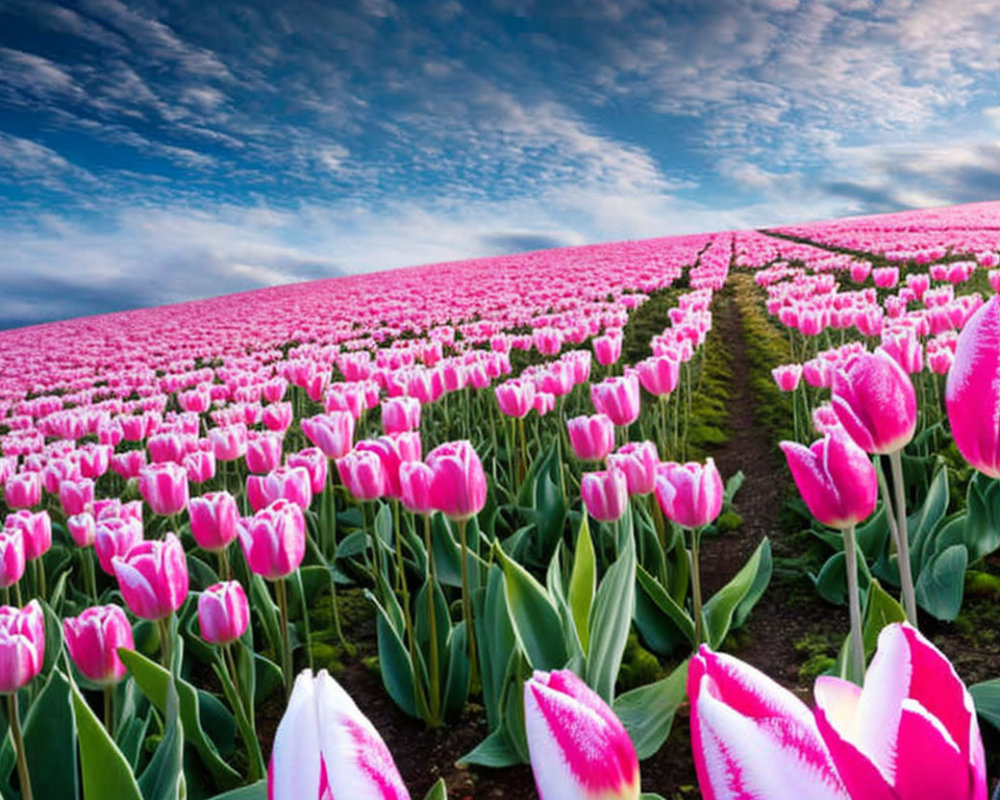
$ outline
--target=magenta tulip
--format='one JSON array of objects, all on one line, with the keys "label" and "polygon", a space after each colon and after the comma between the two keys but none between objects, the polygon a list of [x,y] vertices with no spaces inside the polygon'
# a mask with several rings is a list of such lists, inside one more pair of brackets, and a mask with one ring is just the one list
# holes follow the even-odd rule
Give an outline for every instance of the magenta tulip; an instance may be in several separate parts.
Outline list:
[{"label": "magenta tulip", "polygon": [[47,511],[33,512],[23,509],[6,516],[5,527],[19,529],[23,535],[25,557],[29,562],[43,556],[52,546],[52,530],[51,519]]},{"label": "magenta tulip", "polygon": [[184,456],[183,465],[190,483],[201,484],[213,479],[216,474],[216,460],[214,452],[200,450]]},{"label": "magenta tulip", "polygon": [[605,471],[588,472],[581,475],[580,492],[583,503],[588,513],[596,520],[603,522],[613,522],[621,517],[628,503],[627,479],[624,473],[617,469],[612,468]]},{"label": "magenta tulip", "polygon": [[33,472],[23,472],[9,476],[4,485],[4,498],[7,506],[12,509],[26,509],[36,506],[41,502],[42,488],[42,482],[40,474]]},{"label": "magenta tulip", "polygon": [[65,640],[71,658],[79,670],[87,679],[102,685],[112,685],[117,683],[125,676],[127,669],[118,654],[118,648],[134,649],[133,631],[125,613],[117,604],[87,608],[79,616],[65,619],[63,625]]},{"label": "magenta tulip", "polygon": [[330,459],[340,459],[350,451],[352,447],[355,425],[354,417],[348,411],[334,411],[330,413],[302,419],[301,425],[303,432],[312,444],[317,447]]},{"label": "magenta tulip", "polygon": [[427,454],[426,461],[433,474],[430,493],[433,506],[450,518],[456,520],[466,520],[476,515],[485,505],[487,493],[486,477],[481,460],[470,442],[463,440],[440,445]]},{"label": "magenta tulip", "polygon": [[613,423],[618,426],[629,425],[638,418],[640,410],[640,387],[639,380],[635,373],[631,373],[623,377],[608,378],[601,382],[591,386],[591,396],[593,404],[598,413],[603,413],[610,417]]},{"label": "magenta tulip", "polygon": [[721,477],[712,458],[708,458],[704,465],[694,462],[682,464],[671,462],[662,464],[657,468],[656,497],[666,517],[682,527],[693,529],[707,525],[717,517],[721,510],[723,498],[723,485]]},{"label": "magenta tulip", "polygon": [[100,566],[105,573],[111,576],[115,575],[113,561],[116,556],[125,556],[135,546],[143,540],[143,528],[142,523],[131,518],[122,517],[98,520],[95,531],[94,545]]},{"label": "magenta tulip", "polygon": [[276,432],[284,432],[289,428],[293,419],[293,411],[291,402],[275,402],[263,408],[262,415],[262,423],[268,430]]},{"label": "magenta tulip", "polygon": [[680,363],[678,359],[665,356],[653,356],[636,363],[636,370],[642,386],[652,395],[661,397],[669,395],[678,385]]},{"label": "magenta tulip", "polygon": [[64,480],[60,483],[58,491],[59,500],[65,514],[69,516],[86,512],[93,503],[95,492],[94,480],[86,478],[81,478],[77,480]]},{"label": "magenta tulip", "polygon": [[30,601],[23,609],[9,606],[0,606],[0,694],[12,694],[30,683],[39,673],[43,664],[45,649],[45,627],[43,611],[38,599]]},{"label": "magenta tulip", "polygon": [[358,442],[355,448],[357,452],[369,451],[375,453],[381,461],[385,478],[384,494],[397,500],[400,496],[399,470],[402,463],[421,460],[422,445],[419,431],[407,431],[371,439],[366,439]]},{"label": "magenta tulip", "polygon": [[421,404],[417,398],[403,395],[385,400],[381,405],[381,417],[383,429],[386,434],[405,432],[419,429],[421,418]]},{"label": "magenta tulip", "polygon": [[535,384],[527,380],[514,379],[498,385],[494,390],[499,409],[504,415],[516,418],[523,418],[532,410],[536,393]]},{"label": "magenta tulip", "polygon": [[311,447],[288,455],[286,459],[287,466],[305,469],[309,476],[310,485],[313,495],[320,495],[325,490],[328,473],[328,462],[324,453],[319,448]]},{"label": "magenta tulip", "polygon": [[910,378],[895,359],[880,348],[873,354],[866,353],[850,360],[845,368],[834,372],[832,387],[832,405],[840,423],[861,449],[871,454],[886,454],[902,449],[912,438],[916,427],[917,413],[916,394]]},{"label": "magenta tulip", "polygon": [[235,424],[220,428],[213,428],[208,433],[210,442],[217,461],[227,462],[234,461],[245,456],[248,444],[248,431],[245,424]]},{"label": "magenta tulip", "polygon": [[412,461],[401,464],[399,472],[401,492],[401,502],[406,509],[414,514],[429,515],[435,511],[432,501],[431,492],[434,474],[432,469],[425,463],[421,461]]},{"label": "magenta tulip", "polygon": [[287,500],[280,499],[248,518],[244,518],[239,528],[239,538],[246,558],[251,570],[268,580],[274,581],[288,576],[298,568],[304,556],[306,539],[304,514],[299,506]]},{"label": "magenta tulip", "polygon": [[611,418],[604,414],[600,413],[592,416],[578,416],[567,421],[567,429],[571,445],[577,458],[583,461],[602,461],[614,448],[615,430]]},{"label": "magenta tulip", "polygon": [[259,511],[279,499],[286,499],[296,504],[304,511],[309,508],[312,501],[312,487],[309,473],[304,467],[280,466],[263,476],[251,475],[247,478],[247,496],[251,509],[255,512]]},{"label": "magenta tulip", "polygon": [[235,580],[212,584],[199,595],[198,606],[199,625],[202,638],[210,644],[223,645],[239,639],[247,630],[249,623],[249,607],[247,597],[241,584]]},{"label": "magenta tulip", "polygon": [[337,470],[342,482],[354,498],[361,500],[372,500],[382,496],[386,491],[388,481],[382,461],[376,452],[362,450],[352,450],[336,461]]},{"label": "magenta tulip", "polygon": [[538,671],[523,685],[525,728],[533,773],[539,797],[545,800],[638,800],[640,793],[640,770],[635,748],[620,720],[603,700],[569,669],[547,672]]},{"label": "magenta tulip", "polygon": [[655,490],[657,471],[659,464],[659,456],[654,442],[629,442],[607,457],[608,468],[617,468],[625,474],[629,496],[639,496],[649,494]]},{"label": "magenta tulip", "polygon": [[616,331],[603,336],[596,337],[593,341],[594,354],[599,364],[606,366],[612,365],[617,362],[621,356],[623,337],[620,331]]},{"label": "magenta tulip", "polygon": [[139,474],[139,490],[143,497],[155,514],[169,516],[182,512],[188,503],[189,493],[186,469],[178,464],[171,462],[147,465]]},{"label": "magenta tulip", "polygon": [[86,547],[94,543],[96,535],[96,521],[93,514],[87,512],[68,517],[66,524],[67,529],[76,546],[81,547]]},{"label": "magenta tulip", "polygon": [[265,474],[270,472],[281,464],[283,437],[279,434],[265,434],[255,436],[248,440],[245,458],[247,468],[251,473],[260,474]]},{"label": "magenta tulip", "polygon": [[796,390],[801,380],[803,368],[801,364],[790,364],[778,366],[772,369],[772,376],[780,390],[784,392],[790,392]]},{"label": "magenta tulip", "polygon": [[953,437],[956,445],[963,456],[974,468],[993,478],[1000,478],[1000,357],[1000,295],[993,295],[968,321],[959,336],[952,366],[947,378],[946,393],[946,404]]},{"label": "magenta tulip", "polygon": [[112,560],[112,565],[125,601],[129,608],[135,615],[145,619],[156,620],[164,618],[179,609],[188,595],[189,577],[186,559],[181,543],[174,533],[168,533],[164,540],[138,542],[123,556],[115,556]]},{"label": "magenta tulip", "polygon": [[23,575],[26,567],[26,560],[24,546],[24,538],[22,530],[18,528],[6,528],[0,529],[0,588],[7,588],[17,583]]},{"label": "magenta tulip", "polygon": [[235,498],[226,491],[208,493],[191,499],[189,506],[190,527],[192,535],[199,547],[207,551],[214,552],[225,550],[238,534],[239,512]]}]

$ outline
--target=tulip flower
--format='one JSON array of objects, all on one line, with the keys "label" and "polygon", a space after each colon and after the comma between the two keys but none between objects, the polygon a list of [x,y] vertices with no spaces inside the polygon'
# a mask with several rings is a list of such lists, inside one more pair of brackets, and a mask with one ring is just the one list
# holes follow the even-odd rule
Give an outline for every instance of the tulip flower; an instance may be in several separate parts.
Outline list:
[{"label": "tulip flower", "polygon": [[355,426],[354,417],[348,411],[334,411],[325,415],[319,415],[301,420],[301,425],[303,432],[312,444],[320,449],[330,459],[340,459],[351,450]]},{"label": "tulip flower", "polygon": [[283,441],[283,435],[273,434],[256,435],[248,440],[245,458],[247,468],[251,473],[260,474],[265,474],[270,472],[281,464]]},{"label": "tulip flower", "polygon": [[131,548],[126,555],[113,557],[112,565],[125,601],[129,608],[136,616],[151,620],[162,620],[178,610],[186,599],[189,586],[189,577],[186,559],[181,543],[174,533],[168,533],[164,540],[142,541]]},{"label": "tulip flower", "polygon": [[877,650],[862,686],[837,678],[822,676],[815,683],[816,719],[819,731],[851,797],[878,800],[921,800],[940,797],[952,800],[987,800],[985,756],[972,698],[946,657],[913,627],[898,623],[885,626],[879,636]]},{"label": "tulip flower", "polygon": [[291,501],[280,499],[248,518],[244,518],[238,528],[238,535],[250,569],[271,582],[287,577],[300,565],[305,553],[305,519],[301,508]]},{"label": "tulip flower", "polygon": [[801,380],[803,368],[801,364],[790,364],[778,366],[772,369],[772,376],[780,390],[784,392],[792,392],[797,388]]},{"label": "tulip flower", "polygon": [[912,439],[916,425],[916,394],[910,378],[895,359],[879,347],[874,354],[866,353],[850,360],[845,369],[835,371],[832,386],[832,404],[838,419],[860,448],[871,454],[887,454],[901,449]]},{"label": "tulip flower", "polygon": [[284,432],[289,428],[293,419],[293,411],[291,402],[274,402],[263,408],[262,415],[262,422],[268,430],[276,432]]},{"label": "tulip flower", "polygon": [[100,565],[105,574],[115,576],[113,561],[116,556],[125,556],[136,545],[143,540],[143,524],[131,518],[122,518],[100,519],[96,525],[94,543],[95,550]]},{"label": "tulip flower", "polygon": [[124,611],[116,604],[87,608],[79,616],[65,619],[63,625],[66,644],[71,658],[79,670],[87,679],[102,685],[112,685],[118,683],[128,671],[118,654],[118,648],[134,649],[133,631]]},{"label": "tulip flower", "polygon": [[628,503],[627,479],[625,473],[614,467],[607,470],[584,473],[581,477],[580,490],[583,503],[588,513],[596,520],[603,522],[613,522],[621,517]]},{"label": "tulip flower", "polygon": [[4,499],[7,506],[12,509],[28,509],[37,505],[41,502],[42,486],[41,476],[37,473],[31,472],[23,472],[9,476],[4,485]]},{"label": "tulip flower", "polygon": [[313,495],[320,495],[325,490],[328,473],[328,463],[325,455],[319,448],[312,447],[287,455],[286,462],[287,467],[297,467],[305,469],[309,476],[310,485]]},{"label": "tulip flower", "polygon": [[68,531],[76,546],[81,547],[86,547],[94,543],[96,535],[96,522],[93,514],[86,512],[68,517],[66,524]]},{"label": "tulip flower", "polygon": [[481,460],[470,442],[464,440],[442,444],[431,451],[424,460],[433,472],[431,494],[433,505],[451,519],[462,521],[467,520],[478,513],[485,506],[487,488],[485,474]]},{"label": "tulip flower", "polygon": [[325,798],[353,798],[369,800],[409,800],[410,796],[387,747],[375,728],[340,685],[324,669],[316,675],[306,669],[297,678],[286,710],[275,735],[268,775],[268,800],[321,800]]},{"label": "tulip flower", "polygon": [[621,356],[623,339],[621,331],[614,331],[604,336],[596,337],[593,341],[594,354],[599,364],[603,366],[608,366],[617,362]]},{"label": "tulip flower", "polygon": [[197,544],[203,549],[210,552],[219,552],[225,550],[238,534],[239,512],[235,498],[226,491],[218,491],[192,498],[189,504],[189,510],[191,533]]},{"label": "tulip flower", "polygon": [[954,441],[964,458],[976,469],[993,478],[1000,478],[1000,359],[996,356],[1000,349],[1000,295],[994,295],[970,318],[959,335],[953,362],[946,384],[946,405]]},{"label": "tulip flower", "polygon": [[608,468],[617,468],[625,474],[629,496],[638,496],[650,494],[655,490],[659,457],[656,446],[653,442],[629,442],[607,457]]},{"label": "tulip flower", "polygon": [[640,383],[645,390],[655,396],[664,397],[672,393],[678,384],[680,364],[678,359],[664,355],[650,357],[636,364],[636,369]]},{"label": "tulip flower", "polygon": [[23,533],[25,557],[29,562],[39,558],[51,549],[52,539],[52,530],[51,519],[47,511],[33,512],[23,509],[6,516],[5,527],[18,529]]},{"label": "tulip flower", "polygon": [[92,505],[94,498],[94,480],[86,478],[82,478],[78,480],[65,480],[60,483],[58,491],[59,499],[65,514],[69,516],[85,512]]},{"label": "tulip flower", "polygon": [[536,393],[535,384],[527,380],[513,379],[498,385],[494,390],[499,410],[506,416],[517,418],[523,418],[532,410]]},{"label": "tulip flower", "polygon": [[249,607],[246,595],[240,583],[236,581],[227,581],[211,585],[198,596],[198,616],[201,635],[206,642],[217,645],[224,645],[239,639],[245,632],[249,624]]},{"label": "tulip flower", "polygon": [[614,424],[608,415],[600,413],[592,416],[578,416],[567,421],[567,429],[571,445],[576,456],[583,461],[602,461],[614,448]]},{"label": "tulip flower", "polygon": [[0,694],[7,695],[7,715],[17,766],[21,795],[24,800],[31,800],[33,796],[20,721],[20,713],[16,695],[18,690],[30,683],[39,673],[43,664],[46,643],[44,614],[38,600],[32,600],[22,609],[9,606],[0,606]]},{"label": "tulip flower", "polygon": [[539,796],[543,800],[636,800],[640,795],[640,772],[635,748],[621,722],[603,700],[570,670],[547,672],[536,671],[524,685],[525,728],[533,774]]},{"label": "tulip flower", "polygon": [[296,504],[304,511],[309,508],[312,501],[312,492],[310,475],[304,467],[278,466],[266,475],[248,475],[246,484],[248,500],[253,511],[257,512],[279,499],[286,499]]},{"label": "tulip flower", "polygon": [[200,450],[189,454],[184,457],[183,464],[189,482],[197,484],[205,483],[215,477],[217,464],[214,452]]},{"label": "tulip flower", "polygon": [[141,450],[135,450],[114,454],[111,459],[111,469],[117,474],[125,480],[130,480],[138,477],[142,471],[147,465],[147,456],[145,451]]},{"label": "tulip flower", "polygon": [[388,434],[410,431],[419,429],[421,417],[421,404],[417,398],[403,395],[385,400],[381,405],[381,415],[383,430]]},{"label": "tulip flower", "polygon": [[623,377],[608,378],[601,382],[591,386],[591,396],[593,404],[597,412],[606,414],[616,426],[630,425],[638,418],[640,410],[640,388],[639,379],[634,372]]},{"label": "tulip flower", "polygon": [[16,584],[24,574],[26,566],[23,531],[16,527],[0,529],[0,588],[6,589]]},{"label": "tulip flower", "polygon": [[155,514],[163,516],[171,516],[183,511],[188,502],[189,496],[187,473],[183,467],[172,462],[147,465],[139,474],[139,488],[140,492]]},{"label": "tulip flower", "polygon": [[234,461],[245,456],[248,445],[248,431],[245,424],[235,424],[220,428],[212,428],[208,433],[210,442],[217,461],[227,462]]},{"label": "tulip flower", "polygon": [[378,454],[369,450],[352,450],[336,461],[337,470],[342,482],[351,494],[358,500],[372,500],[382,496],[386,491],[387,478],[383,464]]},{"label": "tulip flower", "polygon": [[401,494],[401,501],[404,507],[412,513],[428,516],[436,510],[433,505],[431,495],[431,488],[434,474],[432,469],[425,463],[421,461],[402,462],[399,471]]},{"label": "tulip flower", "polygon": [[691,706],[691,743],[700,790],[705,800],[735,800],[739,798],[766,800],[851,800],[839,776],[813,715],[803,702],[762,673],[732,656],[714,652],[704,644],[689,663],[687,691]]},{"label": "tulip flower", "polygon": [[381,461],[385,478],[384,495],[397,500],[400,496],[399,470],[402,463],[421,460],[422,445],[419,431],[405,431],[398,433],[359,441],[355,448],[357,452],[369,451],[375,453]]}]

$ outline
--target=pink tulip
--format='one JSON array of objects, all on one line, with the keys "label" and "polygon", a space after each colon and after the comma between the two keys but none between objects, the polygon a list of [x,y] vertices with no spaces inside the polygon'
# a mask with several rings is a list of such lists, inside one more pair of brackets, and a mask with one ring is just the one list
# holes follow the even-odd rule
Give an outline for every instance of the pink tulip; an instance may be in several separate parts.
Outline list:
[{"label": "pink tulip", "polygon": [[866,353],[850,360],[845,368],[834,373],[832,405],[839,421],[846,431],[862,449],[871,454],[885,454],[902,449],[912,438],[916,427],[916,396],[912,382],[897,361],[880,348],[873,354]]},{"label": "pink tulip", "polygon": [[640,792],[640,772],[636,751],[622,723],[604,701],[571,671],[566,669],[545,673],[537,670],[524,685],[525,728],[532,768],[539,797],[543,800],[638,800]]},{"label": "pink tulip", "polygon": [[226,491],[208,493],[191,499],[189,506],[190,527],[192,535],[199,547],[210,552],[224,551],[237,536],[239,519],[239,512],[235,498]]},{"label": "pink tulip", "polygon": [[47,511],[33,512],[23,509],[6,516],[5,527],[18,529],[23,533],[25,556],[28,561],[34,560],[45,554],[51,548],[52,540],[52,528],[51,519]]},{"label": "pink tulip", "polygon": [[26,509],[36,506],[41,502],[42,486],[41,476],[37,473],[31,472],[23,472],[10,476],[4,484],[4,498],[7,506],[12,509]]},{"label": "pink tulip", "polygon": [[959,336],[951,369],[948,375],[946,387],[946,405],[955,444],[966,460],[976,469],[993,478],[1000,477],[1000,361],[997,355],[1000,350],[1000,295],[993,295],[968,321]]},{"label": "pink tulip", "polygon": [[223,645],[239,639],[247,630],[249,623],[249,607],[247,597],[241,584],[235,580],[213,584],[199,594],[198,607],[199,626],[202,638],[210,644]]},{"label": "pink tulip", "polygon": [[305,518],[301,507],[287,500],[279,499],[251,517],[243,519],[239,529],[240,542],[251,570],[268,580],[278,580],[286,577],[296,570],[301,563],[305,552]]},{"label": "pink tulip", "polygon": [[143,528],[142,523],[130,518],[110,518],[97,521],[94,544],[100,566],[105,573],[111,576],[115,575],[113,561],[115,557],[127,555],[131,549],[143,540]]},{"label": "pink tulip", "polygon": [[899,277],[899,267],[883,267],[872,270],[872,278],[876,287],[883,288],[889,288],[893,287],[898,283]]},{"label": "pink tulip", "polygon": [[544,416],[548,413],[554,410],[556,398],[553,394],[546,392],[538,391],[535,395],[532,407],[540,416]]},{"label": "pink tulip", "polygon": [[678,359],[664,355],[650,357],[636,364],[636,370],[642,386],[646,391],[655,396],[667,396],[678,386],[680,364]]},{"label": "pink tulip", "polygon": [[86,547],[94,543],[96,535],[96,521],[93,514],[87,512],[71,516],[67,520],[67,529],[76,546],[81,547]]},{"label": "pink tulip", "polygon": [[265,474],[270,472],[281,464],[283,436],[274,434],[258,435],[248,440],[245,458],[247,468],[251,473],[260,474]]},{"label": "pink tulip", "polygon": [[850,800],[819,731],[813,715],[802,701],[760,672],[732,656],[714,652],[704,644],[689,663],[687,691],[691,706],[691,744],[702,797],[706,800],[735,800],[739,798],[766,800]]},{"label": "pink tulip", "polygon": [[494,390],[499,409],[504,415],[516,418],[523,418],[532,410],[536,392],[535,384],[527,380],[513,379],[496,386]]},{"label": "pink tulip", "polygon": [[385,494],[388,481],[382,461],[376,452],[361,450],[352,450],[336,461],[337,470],[341,480],[352,496],[359,500],[373,500]]},{"label": "pink tulip", "polygon": [[822,524],[842,529],[855,525],[869,516],[874,509],[877,496],[877,477],[872,463],[862,449],[843,431],[833,431],[808,447],[795,442],[783,441],[780,446],[786,456],[790,470],[804,501],[815,518]]},{"label": "pink tulip", "polygon": [[421,404],[417,398],[403,395],[385,400],[381,405],[381,415],[383,430],[388,434],[410,431],[419,429],[421,418]]},{"label": "pink tulip", "polygon": [[78,464],[67,458],[55,458],[46,463],[42,471],[42,477],[43,487],[48,494],[56,495],[62,482],[67,480],[76,481],[82,477]]},{"label": "pink tulip", "polygon": [[434,473],[432,469],[425,463],[421,461],[410,461],[400,465],[399,474],[401,490],[401,502],[406,509],[414,514],[429,515],[433,513],[435,509],[432,502],[431,491]]},{"label": "pink tulip", "polygon": [[139,477],[140,473],[147,466],[147,456],[145,451],[141,450],[135,450],[113,455],[111,461],[111,469],[124,479],[128,480]]},{"label": "pink tulip", "polygon": [[257,512],[279,499],[285,499],[295,503],[304,511],[309,508],[312,501],[312,492],[310,475],[306,469],[301,467],[283,466],[276,468],[264,476],[250,475],[247,479],[247,498],[253,511]]},{"label": "pink tulip", "polygon": [[891,333],[883,333],[881,348],[897,362],[907,374],[911,375],[922,371],[924,360],[924,351],[916,332],[912,329]]},{"label": "pink tulip", "polygon": [[347,411],[334,411],[325,415],[319,415],[301,420],[301,425],[303,432],[312,444],[319,448],[330,459],[340,459],[350,451],[352,447],[355,425],[354,417]]},{"label": "pink tulip", "polygon": [[216,460],[214,452],[200,450],[189,454],[184,457],[183,466],[190,483],[201,484],[213,479],[216,473]]},{"label": "pink tulip", "polygon": [[596,337],[593,341],[594,354],[599,364],[606,366],[617,363],[621,355],[622,349],[623,337],[620,331],[614,331],[612,334]]},{"label": "pink tulip", "polygon": [[485,505],[487,493],[486,477],[481,460],[470,442],[465,439],[440,445],[427,454],[426,461],[433,474],[430,492],[432,505],[453,520],[466,520],[476,515]]},{"label": "pink tulip", "polygon": [[577,458],[584,461],[601,461],[614,449],[614,425],[610,417],[600,413],[592,416],[578,416],[567,421],[567,429],[571,445]]},{"label": "pink tulip", "polygon": [[328,800],[332,798],[353,798],[369,800],[409,800],[410,796],[388,749],[377,731],[339,684],[324,670],[314,676],[310,670],[304,670],[297,678],[286,710],[275,735],[268,773],[268,800]]},{"label": "pink tulip", "polygon": [[113,451],[112,447],[99,444],[91,444],[78,449],[80,471],[83,478],[96,479],[104,475],[110,467],[110,461]]},{"label": "pink tulip", "polygon": [[784,392],[791,392],[798,388],[802,375],[803,369],[801,364],[790,364],[778,366],[772,369],[772,376],[779,389]]},{"label": "pink tulip", "polygon": [[154,513],[163,516],[169,516],[182,512],[188,503],[189,493],[186,469],[173,462],[152,464],[144,468],[139,475],[139,491]]},{"label": "pink tulip", "polygon": [[156,620],[166,617],[180,608],[187,596],[189,585],[189,577],[186,559],[181,543],[174,533],[168,533],[164,540],[142,541],[131,548],[126,555],[113,557],[112,566],[125,602],[135,615],[145,619]]},{"label": "pink tulip", "polygon": [[18,528],[6,528],[0,529],[0,588],[7,588],[17,583],[23,575],[26,567],[26,562],[23,532]]},{"label": "pink tulip", "polygon": [[92,479],[82,478],[78,480],[65,480],[60,483],[58,493],[59,499],[65,514],[69,516],[83,513],[89,509],[94,500],[95,487]]},{"label": "pink tulip", "polygon": [[43,664],[45,649],[45,627],[43,609],[36,598],[30,602],[22,609],[9,606],[0,606],[0,694],[12,694],[30,683],[39,673]]},{"label": "pink tulip", "polygon": [[617,452],[608,456],[607,461],[609,468],[616,468],[625,473],[629,496],[639,496],[649,494],[655,490],[656,479],[659,462],[659,456],[654,442],[644,442],[630,442],[619,448]]},{"label": "pink tulip", "polygon": [[947,658],[917,630],[906,624],[894,623],[883,628],[878,638],[878,649],[865,676],[863,688],[840,678],[822,676],[815,683],[817,727],[853,800],[928,800],[947,797],[951,800],[987,800],[985,756],[972,698]]},{"label": "pink tulip", "polygon": [[297,453],[289,454],[286,460],[287,466],[305,469],[309,476],[310,485],[313,495],[318,495],[322,493],[326,486],[328,471],[328,464],[326,456],[319,448],[312,447],[303,449]]},{"label": "pink tulip", "polygon": [[264,407],[262,414],[262,422],[268,430],[276,432],[284,432],[289,428],[293,419],[293,410],[290,402],[276,402]]},{"label": "pink tulip", "polygon": [[940,375],[947,375],[951,369],[954,362],[954,355],[950,349],[946,348],[939,348],[933,352],[929,352],[927,358],[927,364],[929,369],[934,373]]},{"label": "pink tulip", "polygon": [[605,471],[583,473],[580,486],[581,498],[588,513],[595,519],[602,522],[613,522],[621,517],[628,503],[627,479],[624,473],[617,469],[612,468]]},{"label": "pink tulip", "polygon": [[683,464],[668,462],[660,465],[657,470],[656,487],[656,497],[666,517],[680,526],[693,529],[707,525],[717,517],[721,510],[724,489],[721,477],[712,458],[708,458],[704,466],[693,461]]},{"label": "pink tulip", "polygon": [[245,456],[248,444],[248,431],[245,424],[236,424],[220,428],[212,428],[208,433],[210,442],[217,461],[227,462],[234,461]]},{"label": "pink tulip", "polygon": [[639,379],[634,373],[621,377],[612,377],[591,386],[591,393],[592,401],[596,410],[607,415],[615,425],[622,426],[629,425],[638,418],[640,409],[640,388]]},{"label": "pink tulip", "polygon": [[375,453],[381,461],[385,478],[384,495],[397,500],[400,496],[399,470],[402,463],[421,460],[422,445],[419,431],[407,431],[399,433],[361,441],[356,444],[356,451],[361,452],[367,451]]},{"label": "pink tulip", "polygon": [[126,675],[127,669],[118,654],[118,648],[134,649],[133,631],[124,612],[117,604],[87,608],[79,616],[65,619],[63,623],[65,642],[71,658],[81,673],[89,680],[105,686],[117,684]]}]

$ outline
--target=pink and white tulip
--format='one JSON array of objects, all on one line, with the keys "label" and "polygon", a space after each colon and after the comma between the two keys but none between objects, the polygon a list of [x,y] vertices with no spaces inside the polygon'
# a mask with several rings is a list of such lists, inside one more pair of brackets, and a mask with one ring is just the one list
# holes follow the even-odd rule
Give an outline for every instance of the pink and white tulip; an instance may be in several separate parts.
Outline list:
[{"label": "pink and white tulip", "polygon": [[178,538],[174,533],[168,533],[164,540],[143,541],[131,548],[125,556],[115,556],[112,560],[112,565],[125,601],[131,611],[139,617],[152,620],[162,619],[177,611],[186,599],[189,586],[189,576],[185,554]]},{"label": "pink and white tulip", "polygon": [[89,607],[78,616],[65,619],[63,625],[66,644],[71,658],[82,674],[88,679],[102,685],[112,685],[117,683],[125,676],[127,669],[118,654],[118,648],[134,649],[133,632],[125,613],[118,605]]},{"label": "pink and white tulip", "polygon": [[245,518],[239,528],[239,537],[248,565],[253,572],[273,581],[287,577],[299,567],[305,554],[306,536],[304,515],[300,506],[281,498],[249,518]]},{"label": "pink and white tulip", "polygon": [[0,607],[0,694],[10,694],[16,692],[32,681],[39,673],[43,664],[45,649],[45,627],[43,609],[36,598],[22,608],[7,606]]},{"label": "pink and white tulip", "polygon": [[583,461],[602,461],[614,448],[615,429],[611,418],[604,414],[600,413],[590,416],[579,416],[568,420],[566,424],[570,443],[577,458]]},{"label": "pink and white tulip", "polygon": [[832,405],[840,423],[861,449],[871,454],[886,454],[902,449],[912,438],[916,428],[917,414],[916,394],[910,378],[897,361],[880,348],[873,354],[866,353],[850,360],[845,368],[835,371],[832,386]]},{"label": "pink and white tulip", "polygon": [[724,488],[721,477],[712,458],[708,458],[704,465],[694,462],[685,463],[667,462],[657,467],[656,497],[666,517],[680,526],[693,529],[707,525],[719,515],[722,505]]},{"label": "pink and white tulip", "polygon": [[226,491],[208,493],[191,499],[189,506],[190,525],[192,535],[199,547],[210,552],[218,552],[226,549],[237,536],[239,512],[235,498]]},{"label": "pink and white tulip", "polygon": [[249,606],[245,592],[238,581],[227,581],[211,585],[198,596],[198,617],[201,636],[207,643],[219,645],[227,644],[240,638],[249,626]]}]

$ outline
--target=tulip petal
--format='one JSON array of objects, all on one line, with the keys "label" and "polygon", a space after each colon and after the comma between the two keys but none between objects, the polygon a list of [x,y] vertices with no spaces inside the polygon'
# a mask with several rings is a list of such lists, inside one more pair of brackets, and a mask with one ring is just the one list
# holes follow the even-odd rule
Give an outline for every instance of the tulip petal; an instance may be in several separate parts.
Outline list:
[{"label": "tulip petal", "polygon": [[896,785],[897,795],[908,800],[939,800],[943,798],[965,798],[970,796],[970,772],[967,760],[939,720],[932,716],[917,700],[909,699],[904,702],[899,726],[898,743],[898,767]]},{"label": "tulip petal", "polygon": [[286,710],[275,735],[268,775],[268,800],[303,800],[319,797],[321,762],[315,683],[311,672],[305,669],[297,678]]}]

